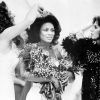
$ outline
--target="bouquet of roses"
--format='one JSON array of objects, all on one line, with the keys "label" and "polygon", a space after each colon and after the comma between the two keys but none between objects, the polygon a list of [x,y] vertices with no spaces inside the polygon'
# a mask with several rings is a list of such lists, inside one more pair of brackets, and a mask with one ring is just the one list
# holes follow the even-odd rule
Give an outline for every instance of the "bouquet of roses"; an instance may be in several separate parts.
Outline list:
[{"label": "bouquet of roses", "polygon": [[53,76],[60,80],[61,80],[64,73],[66,73],[67,69],[71,67],[72,67],[72,62],[69,58],[68,60],[68,57],[65,57],[59,60],[55,59],[57,58],[51,57],[49,56],[49,52],[45,50],[41,49],[43,48],[36,47],[38,48],[33,48],[30,52],[31,59],[30,62],[29,66],[30,72],[36,76],[37,77],[45,77],[47,78]]},{"label": "bouquet of roses", "polygon": [[[23,56],[24,61],[28,60],[28,67],[27,69],[31,72],[29,73],[34,74],[35,77],[39,77],[48,78],[52,77],[52,76],[58,79],[60,84],[61,83],[62,83],[64,75],[66,74],[68,69],[71,68],[72,68],[72,61],[67,57],[62,58],[64,57],[61,58],[63,59],[57,60],[56,58],[52,57],[49,56],[49,52],[39,47],[35,44],[36,45],[32,44],[30,44],[26,46],[20,55],[22,58]],[[43,83],[43,86],[40,92],[41,92],[43,95],[44,93],[47,98],[51,98],[52,97],[51,94],[52,96],[51,90],[53,89],[51,89],[53,85],[50,85],[53,83]],[[57,92],[61,94],[63,90],[62,88],[66,86],[67,85],[67,81],[66,84],[61,84],[61,86],[59,90],[57,90]],[[56,91],[56,89],[54,90]]]}]

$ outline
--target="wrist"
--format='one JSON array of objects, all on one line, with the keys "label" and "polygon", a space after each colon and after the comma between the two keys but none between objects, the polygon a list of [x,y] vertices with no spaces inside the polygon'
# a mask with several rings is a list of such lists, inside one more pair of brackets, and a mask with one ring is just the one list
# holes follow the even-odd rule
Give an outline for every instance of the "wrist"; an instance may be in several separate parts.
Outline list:
[{"label": "wrist", "polygon": [[24,24],[28,27],[35,21],[28,19],[24,19]]},{"label": "wrist", "polygon": [[25,81],[22,81],[21,84],[23,86],[25,86]]}]

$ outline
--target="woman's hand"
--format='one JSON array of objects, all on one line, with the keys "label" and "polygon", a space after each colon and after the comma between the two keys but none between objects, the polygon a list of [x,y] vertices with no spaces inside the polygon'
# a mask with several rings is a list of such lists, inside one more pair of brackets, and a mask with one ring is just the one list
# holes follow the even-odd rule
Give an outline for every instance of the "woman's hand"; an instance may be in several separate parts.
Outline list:
[{"label": "woman's hand", "polygon": [[75,80],[75,76],[73,72],[67,71],[68,78],[68,82],[71,83]]},{"label": "woman's hand", "polygon": [[57,79],[54,77],[52,77],[51,80],[56,88],[59,88],[59,83],[58,79]]},{"label": "woman's hand", "polygon": [[66,84],[67,86],[68,82],[70,83],[74,81],[75,79],[75,77],[73,73],[69,71],[68,70],[66,74],[65,72],[63,76],[65,77],[62,77],[62,84]]},{"label": "woman's hand", "polygon": [[100,28],[97,28],[96,30],[95,28],[91,34],[92,39],[96,39],[99,38],[100,30]]},{"label": "woman's hand", "polygon": [[18,84],[22,86],[25,86],[25,81],[19,78],[15,77],[14,80],[14,84]]},{"label": "woman's hand", "polygon": [[63,77],[62,75],[61,84],[63,85],[67,85],[68,83],[69,76],[68,73],[62,73]]}]

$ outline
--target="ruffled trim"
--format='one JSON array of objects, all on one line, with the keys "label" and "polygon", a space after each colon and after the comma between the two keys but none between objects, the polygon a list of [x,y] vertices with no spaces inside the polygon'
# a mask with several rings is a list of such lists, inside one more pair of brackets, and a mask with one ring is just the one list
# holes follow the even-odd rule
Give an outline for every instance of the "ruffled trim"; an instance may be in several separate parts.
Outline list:
[{"label": "ruffled trim", "polygon": [[95,42],[95,40],[87,38],[76,40],[78,41],[74,41],[74,40],[69,37],[71,36],[67,37],[63,40],[62,45],[66,52],[68,52],[68,54],[70,54],[72,58],[75,58],[72,60],[78,63],[79,61],[81,64],[85,64],[87,61],[86,57],[87,59],[87,50],[95,51],[96,50],[100,50],[100,48]]}]

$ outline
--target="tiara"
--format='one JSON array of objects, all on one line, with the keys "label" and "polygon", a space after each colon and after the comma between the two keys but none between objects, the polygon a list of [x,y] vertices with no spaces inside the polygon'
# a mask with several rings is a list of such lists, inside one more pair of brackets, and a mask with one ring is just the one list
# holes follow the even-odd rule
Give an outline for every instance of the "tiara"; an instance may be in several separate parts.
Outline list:
[{"label": "tiara", "polygon": [[40,8],[41,12],[40,10],[41,17],[45,17],[49,15],[52,15],[52,13],[48,11],[43,9],[44,8]]}]

